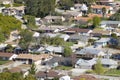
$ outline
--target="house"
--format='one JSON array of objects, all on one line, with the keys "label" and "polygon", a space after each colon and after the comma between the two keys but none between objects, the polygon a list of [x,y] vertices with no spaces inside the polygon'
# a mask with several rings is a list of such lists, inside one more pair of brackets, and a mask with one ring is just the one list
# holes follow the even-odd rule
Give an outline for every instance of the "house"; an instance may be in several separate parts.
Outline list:
[{"label": "house", "polygon": [[61,77],[61,75],[59,75],[59,73],[52,70],[49,70],[45,71],[39,71],[39,72],[35,74],[35,76],[37,79],[38,80],[43,80],[47,79],[52,80],[52,79]]},{"label": "house", "polygon": [[76,62],[75,67],[76,68],[88,69],[92,69],[93,65],[97,62],[96,61],[94,57],[93,59],[89,60],[80,59]]},{"label": "house", "polygon": [[58,79],[60,80],[71,80],[70,77],[71,76],[65,75],[67,76],[63,76]]},{"label": "house", "polygon": [[0,52],[0,59],[3,60],[12,60],[16,58],[18,56],[16,54],[10,53],[4,53]]},{"label": "house", "polygon": [[[94,66],[97,62],[98,58],[94,58],[89,60],[81,59],[80,59],[76,62],[75,67],[77,68],[81,68],[90,69],[94,68]],[[103,67],[110,68],[117,68],[118,64],[118,62],[114,60],[107,58],[101,58],[99,59]]]},{"label": "house", "polygon": [[11,4],[13,2],[10,0],[4,0],[2,3],[5,5]]},{"label": "house", "polygon": [[41,31],[47,33],[53,32],[51,33],[58,32],[65,30],[67,27],[68,29],[68,26],[58,25],[51,25],[47,26],[43,25],[39,27],[38,31]]},{"label": "house", "polygon": [[79,10],[80,12],[82,5],[83,4],[74,4],[74,6],[75,10]]},{"label": "house", "polygon": [[111,32],[107,30],[104,30],[100,29],[102,30],[94,29],[92,33],[91,32],[91,37],[92,35],[98,37],[102,37],[97,35],[97,36],[94,34],[99,34],[103,36],[107,36],[107,37],[111,35]]},{"label": "house", "polygon": [[98,49],[89,47],[86,47],[80,50],[81,51],[76,51],[76,53],[74,53],[78,56],[76,57],[85,58],[94,58],[100,56],[104,57],[105,53],[102,51]]},{"label": "house", "polygon": [[89,29],[76,28],[69,28],[65,30],[64,29],[64,33],[69,34],[76,34],[77,33],[83,35],[88,35],[93,31]]},{"label": "house", "polygon": [[117,68],[118,64],[118,62],[114,60],[105,58],[101,58],[100,60],[103,67],[112,68]]},{"label": "house", "polygon": [[91,75],[84,75],[86,74],[78,76],[77,76],[72,79],[75,80],[100,80],[95,77]]},{"label": "house", "polygon": [[106,9],[106,13],[104,14],[113,14],[113,8],[111,6],[99,5],[92,5],[91,8],[93,13],[98,14],[102,14],[103,16],[103,12],[102,9],[105,8]]},{"label": "house", "polygon": [[90,37],[85,35],[75,34],[71,35],[70,36],[70,37],[68,41],[71,42],[77,43],[78,44],[82,46],[86,46],[88,43],[88,41]]},{"label": "house", "polygon": [[65,18],[62,16],[54,16],[48,15],[50,16],[47,16],[44,18],[47,22],[52,23],[54,23],[60,21],[65,21]]},{"label": "house", "polygon": [[109,43],[110,39],[111,38],[102,38],[99,40],[95,41],[95,45],[98,46],[104,47],[105,46]]},{"label": "house", "polygon": [[62,40],[67,41],[68,40],[70,36],[66,34],[58,33],[44,33],[44,36],[52,38],[54,37],[58,37],[64,39]]},{"label": "house", "polygon": [[105,29],[106,30],[110,30],[111,31],[115,29],[115,28],[119,28],[120,26],[120,21],[101,21],[100,26],[100,27]]},{"label": "house", "polygon": [[24,71],[19,67],[14,67],[10,69],[7,70],[11,73],[22,73],[23,75],[23,77],[25,77],[30,73],[28,71]]},{"label": "house", "polygon": [[110,5],[112,2],[113,4],[115,0],[97,0],[96,2],[97,4],[106,5]]},{"label": "house", "polygon": [[55,53],[60,54],[64,53],[64,48],[60,46],[48,46],[47,48],[46,46],[45,53],[51,53],[51,54]]},{"label": "house", "polygon": [[47,60],[51,57],[50,56],[49,54],[42,54],[38,55],[28,54],[19,54],[15,59],[15,61],[20,61],[25,63],[26,64],[30,64],[35,63],[37,65],[41,64],[42,61]]}]

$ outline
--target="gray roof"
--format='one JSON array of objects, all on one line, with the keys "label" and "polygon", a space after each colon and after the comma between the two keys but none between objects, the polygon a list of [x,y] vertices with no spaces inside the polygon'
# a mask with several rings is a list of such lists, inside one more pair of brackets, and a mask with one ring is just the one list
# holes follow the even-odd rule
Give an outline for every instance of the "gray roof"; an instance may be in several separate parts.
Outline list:
[{"label": "gray roof", "polygon": [[110,65],[117,65],[117,61],[110,59],[103,58],[99,60],[102,62],[100,63],[107,65],[107,64]]},{"label": "gray roof", "polygon": [[72,39],[79,40],[80,41],[87,42],[90,37],[88,36],[77,34],[73,34],[75,35],[71,35],[69,39],[71,40]]},{"label": "gray roof", "polygon": [[120,21],[101,21],[100,25],[101,24],[120,24]]},{"label": "gray roof", "polygon": [[45,49],[51,52],[62,53],[63,53],[64,49],[63,47],[59,46],[49,46]]},{"label": "gray roof", "polygon": [[[81,50],[76,52],[76,54],[80,54],[84,55],[87,54],[100,55],[104,55],[104,52],[100,50],[99,49],[86,47],[87,48],[85,48]],[[102,54],[99,54],[100,53]]]},{"label": "gray roof", "polygon": [[95,64],[96,63],[96,59],[94,58],[90,60],[79,59],[76,63],[78,65],[91,66]]}]

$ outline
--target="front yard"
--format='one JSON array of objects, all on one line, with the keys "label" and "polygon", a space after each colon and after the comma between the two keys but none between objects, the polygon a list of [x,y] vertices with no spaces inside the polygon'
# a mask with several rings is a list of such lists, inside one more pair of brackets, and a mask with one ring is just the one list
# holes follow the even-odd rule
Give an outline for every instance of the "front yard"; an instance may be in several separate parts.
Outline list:
[{"label": "front yard", "polygon": [[104,73],[104,74],[108,76],[120,76],[120,70],[115,69],[111,69],[107,71]]}]

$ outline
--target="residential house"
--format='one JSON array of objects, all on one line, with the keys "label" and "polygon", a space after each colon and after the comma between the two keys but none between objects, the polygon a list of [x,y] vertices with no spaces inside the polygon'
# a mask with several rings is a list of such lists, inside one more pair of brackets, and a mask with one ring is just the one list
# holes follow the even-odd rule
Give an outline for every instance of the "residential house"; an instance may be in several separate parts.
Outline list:
[{"label": "residential house", "polygon": [[0,59],[3,60],[12,60],[16,58],[18,56],[16,54],[10,53],[6,53],[0,52]]},{"label": "residential house", "polygon": [[[89,60],[81,59],[80,59],[76,62],[75,67],[78,68],[90,69],[94,68],[94,66],[97,62],[98,58],[94,58]],[[110,68],[117,68],[118,64],[117,61],[107,58],[101,58],[99,59],[103,67]]]},{"label": "residential house", "polygon": [[79,11],[81,10],[82,4],[74,4],[74,8]]},{"label": "residential house", "polygon": [[43,80],[47,79],[52,80],[52,79],[61,77],[61,75],[59,75],[59,73],[52,70],[49,70],[45,71],[39,71],[39,72],[35,74],[35,76],[37,79],[38,80]]},{"label": "residential house", "polygon": [[62,54],[64,53],[64,48],[61,46],[48,46],[47,48],[46,46],[45,53],[48,53],[55,54],[53,53]]},{"label": "residential house", "polygon": [[99,5],[92,5],[91,8],[92,8],[92,12],[96,14],[102,14],[103,16],[103,12],[102,9],[105,8],[106,9],[106,13],[104,14],[113,14],[113,8],[111,6]]},{"label": "residential house", "polygon": [[118,62],[114,60],[105,58],[101,58],[100,60],[102,65],[104,66],[102,67],[113,68],[117,68],[118,64]]},{"label": "residential house", "polygon": [[120,21],[101,21],[100,26],[100,27],[105,29],[106,30],[110,30],[111,31],[115,29],[115,28],[119,28],[120,26]]},{"label": "residential house", "polygon": [[102,38],[99,40],[95,41],[95,46],[98,47],[96,46],[101,46],[102,47],[107,46],[110,41],[110,38]]},{"label": "residential house", "polygon": [[76,57],[85,58],[94,58],[100,56],[104,57],[105,53],[102,51],[98,49],[89,47],[86,47],[80,50],[81,51],[76,51],[76,53],[74,53],[78,56]]},{"label": "residential house", "polygon": [[83,35],[91,35],[89,34],[93,31],[89,29],[76,28],[69,28],[65,30],[64,29],[64,33],[69,34],[76,34],[77,33]]},{"label": "residential house", "polygon": [[49,23],[55,23],[61,21],[65,21],[65,18],[62,16],[54,16],[48,15],[50,16],[46,16],[44,19]]},{"label": "residential house", "polygon": [[42,54],[38,55],[28,54],[19,54],[15,59],[15,61],[20,61],[25,63],[26,64],[30,64],[35,63],[37,65],[41,64],[42,61],[47,60],[52,57],[48,54]]},{"label": "residential house", "polygon": [[[92,33],[91,32],[91,36],[95,37],[94,36],[96,37],[107,36],[107,37],[111,35],[111,32],[107,30],[98,29],[94,29]],[[99,35],[96,35],[97,34]]]},{"label": "residential house", "polygon": [[62,31],[68,28],[68,26],[56,25],[51,25],[47,26],[43,25],[39,27],[38,31],[41,31],[47,33],[53,32],[51,33],[58,32]]},{"label": "residential house", "polygon": [[100,80],[95,77],[90,75],[79,75],[81,76],[77,76],[72,79],[75,80]]},{"label": "residential house", "polygon": [[110,5],[110,3],[114,3],[115,0],[97,0],[96,2],[97,4],[106,5]]},{"label": "residential house", "polygon": [[76,62],[75,67],[76,68],[88,69],[92,69],[94,64],[96,63],[96,61],[94,57],[93,59],[89,60],[80,59]]},{"label": "residential house", "polygon": [[68,40],[70,36],[66,34],[58,33],[45,33],[44,35],[51,38],[56,37],[62,38],[65,42],[66,41]]},{"label": "residential house", "polygon": [[28,71],[24,71],[19,67],[14,67],[10,69],[7,70],[11,73],[22,73],[23,75],[23,77],[25,77],[30,73]]},{"label": "residential house", "polygon": [[13,2],[10,0],[3,0],[2,4],[3,3],[5,5],[11,4]]},{"label": "residential house", "polygon": [[88,41],[90,37],[85,35],[75,34],[71,35],[70,36],[70,37],[68,41],[76,43],[80,45],[82,46],[80,47],[86,46],[88,43]]},{"label": "residential house", "polygon": [[71,80],[70,77],[71,76],[65,75],[67,76],[63,76],[58,79],[60,80]]}]

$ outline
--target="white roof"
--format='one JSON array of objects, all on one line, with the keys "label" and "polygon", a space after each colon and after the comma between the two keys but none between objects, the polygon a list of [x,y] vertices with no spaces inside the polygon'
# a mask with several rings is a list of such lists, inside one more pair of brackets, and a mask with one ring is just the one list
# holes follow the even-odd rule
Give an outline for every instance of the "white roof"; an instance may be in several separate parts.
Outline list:
[{"label": "white roof", "polygon": [[108,65],[106,64],[111,65],[117,65],[118,64],[117,61],[110,59],[109,59],[104,58],[100,59],[102,64]]},{"label": "white roof", "polygon": [[106,42],[110,41],[110,38],[102,38],[99,40],[95,42]]},{"label": "white roof", "polygon": [[91,66],[95,64],[96,63],[96,59],[94,58],[90,60],[79,59],[76,63],[78,65]]},{"label": "white roof", "polygon": [[63,53],[63,47],[59,46],[55,47],[57,46],[49,46],[45,49],[51,52]]},{"label": "white roof", "polygon": [[81,10],[86,11],[88,10],[88,8],[84,3],[81,8]]},{"label": "white roof", "polygon": [[76,54],[84,54],[82,55],[88,54],[92,54],[100,56],[100,55],[103,56],[106,54],[102,51],[98,49],[94,48],[87,47],[81,50],[76,52]]},{"label": "white roof", "polygon": [[70,77],[71,76],[63,76],[58,80],[71,80]]},{"label": "white roof", "polygon": [[0,49],[3,48],[4,48],[8,45],[6,44],[2,44],[4,43],[0,44]]},{"label": "white roof", "polygon": [[33,37],[39,37],[40,33],[36,32],[33,34]]}]

